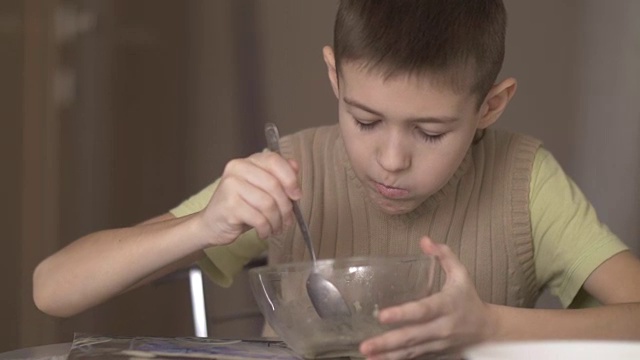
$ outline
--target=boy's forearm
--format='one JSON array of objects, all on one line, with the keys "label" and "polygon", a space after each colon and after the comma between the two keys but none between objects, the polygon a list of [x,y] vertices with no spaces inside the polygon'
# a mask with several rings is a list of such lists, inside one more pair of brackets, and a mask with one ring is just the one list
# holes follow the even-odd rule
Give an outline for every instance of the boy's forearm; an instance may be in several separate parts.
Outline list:
[{"label": "boy's forearm", "polygon": [[33,279],[34,301],[42,311],[55,316],[70,316],[80,312],[132,287],[156,272],[167,266],[193,254],[204,248],[205,242],[191,217],[186,217],[126,228],[100,231],[81,238],[43,261],[34,272]]},{"label": "boy's forearm", "polygon": [[493,335],[488,341],[502,341],[532,340],[553,339],[609,339],[640,340],[640,303],[628,303],[624,304],[610,305],[584,309],[526,309],[495,305],[490,305],[495,321]]}]

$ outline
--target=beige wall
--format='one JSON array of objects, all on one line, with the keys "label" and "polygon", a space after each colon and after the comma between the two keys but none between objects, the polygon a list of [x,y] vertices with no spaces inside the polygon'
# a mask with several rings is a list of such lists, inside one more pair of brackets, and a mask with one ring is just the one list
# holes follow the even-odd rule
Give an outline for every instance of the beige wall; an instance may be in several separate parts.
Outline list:
[{"label": "beige wall", "polygon": [[[0,282],[2,286],[0,298],[0,352],[19,347],[72,340],[74,332],[122,334],[192,335],[187,283],[185,277],[140,288],[69,319],[56,319],[39,312],[33,303],[31,278],[33,270],[39,261],[78,237],[101,228],[132,224],[165,211],[183,197],[185,176],[175,176],[182,168],[186,138],[184,124],[175,121],[186,114],[186,6],[179,2],[163,1],[93,1],[89,2],[24,0],[0,3],[0,69],[1,126],[3,166],[2,187],[6,213],[2,215],[3,250],[0,254]],[[58,22],[61,6],[94,13],[99,19],[97,26],[63,40],[55,36],[63,23]],[[152,4],[155,12],[145,13]]]},{"label": "beige wall", "polygon": [[640,249],[640,152],[640,56],[640,20],[634,15],[640,13],[640,3],[633,0],[608,2],[596,1],[563,1],[546,0],[533,2],[506,2],[510,18],[507,55],[503,76],[515,76],[519,81],[519,89],[516,97],[501,121],[500,126],[533,134],[541,138],[595,206],[601,219],[637,253]]},{"label": "beige wall", "polygon": [[337,2],[333,0],[303,2],[294,0],[278,1],[277,7],[271,2],[258,2],[259,24],[261,31],[261,45],[264,55],[263,61],[264,91],[267,119],[281,124],[282,132],[290,132],[314,125],[332,124],[336,121],[337,105],[331,89],[322,55],[322,47],[333,43],[333,23]]},{"label": "beige wall", "polygon": [[19,300],[20,278],[20,253],[21,223],[21,202],[20,185],[23,180],[22,173],[22,158],[15,154],[20,154],[22,146],[22,117],[21,94],[23,89],[21,76],[23,65],[22,40],[23,42],[22,21],[23,8],[18,1],[0,1],[0,55],[0,89],[0,97],[2,104],[0,108],[0,164],[2,164],[2,174],[0,178],[0,197],[4,202],[3,210],[0,214],[2,233],[2,249],[0,253],[0,325],[0,349],[0,353],[9,347],[1,345],[3,341],[7,344],[18,343],[20,328],[19,318],[14,315],[20,312]]},{"label": "beige wall", "polygon": [[[609,2],[595,1],[562,1],[545,0],[532,2],[506,1],[509,19],[506,60],[501,76],[515,76],[520,83],[516,96],[500,121],[498,126],[535,135],[544,141],[545,146],[552,151],[561,164],[594,205],[601,219],[626,243],[638,254],[640,250],[640,121],[640,52],[640,22],[634,15],[640,11],[640,2],[629,0]],[[538,306],[559,307],[558,301],[545,292]]]}]

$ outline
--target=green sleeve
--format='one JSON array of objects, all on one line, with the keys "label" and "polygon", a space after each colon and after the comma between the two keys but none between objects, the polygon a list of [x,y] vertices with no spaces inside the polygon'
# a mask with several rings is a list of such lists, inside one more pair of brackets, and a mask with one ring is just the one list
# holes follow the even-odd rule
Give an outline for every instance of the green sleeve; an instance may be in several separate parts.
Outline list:
[{"label": "green sleeve", "polygon": [[267,247],[267,242],[259,238],[255,230],[252,229],[243,234],[234,242],[228,245],[224,246],[211,247],[204,250],[206,256],[199,260],[198,264],[203,271],[217,284],[224,287],[230,286],[233,282],[233,277],[241,271],[246,264],[266,251]]},{"label": "green sleeve", "polygon": [[[213,281],[220,286],[227,287],[231,285],[233,281],[233,277],[251,260],[261,255],[267,248],[267,243],[258,237],[255,230],[249,230],[232,243],[228,245],[222,246],[211,247],[204,250],[205,255],[197,263],[206,275]],[[170,210],[170,213],[177,217],[187,216],[198,212],[204,209],[209,202],[218,185],[219,179],[217,181],[208,186],[201,191]]]},{"label": "green sleeve", "polygon": [[588,276],[600,265],[612,256],[627,249],[624,243],[603,224],[599,220],[593,207],[573,181],[567,176],[554,158],[547,150],[540,148],[536,154],[533,167],[530,191],[530,206],[536,275],[539,283],[549,288],[552,294],[558,296],[564,307],[573,307],[593,303],[592,299],[585,299],[585,291],[580,291]]}]

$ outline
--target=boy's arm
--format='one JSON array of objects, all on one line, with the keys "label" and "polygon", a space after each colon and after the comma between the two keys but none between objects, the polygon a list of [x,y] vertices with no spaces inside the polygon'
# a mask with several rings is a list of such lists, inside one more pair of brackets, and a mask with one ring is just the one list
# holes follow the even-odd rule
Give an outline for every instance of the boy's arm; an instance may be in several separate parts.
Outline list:
[{"label": "boy's arm", "polygon": [[209,243],[205,232],[193,215],[178,219],[170,214],[165,214],[133,227],[100,231],[81,238],[46,259],[38,265],[33,274],[34,301],[40,310],[53,316],[70,316],[102,302],[115,295],[149,282],[173,271],[190,264],[202,256],[202,250]]},{"label": "boy's arm", "polygon": [[264,152],[242,159],[231,160],[227,165],[215,191],[203,209],[195,213],[177,218],[168,214],[133,227],[100,231],[82,237],[40,263],[34,272],[33,281],[34,300],[39,309],[54,316],[71,316],[140,284],[147,282],[180,266],[192,262],[202,254],[202,250],[214,246],[230,244],[249,229],[254,229],[259,237],[263,239],[292,225],[293,220],[291,199],[298,200],[301,195],[296,173],[298,165],[272,152]]},{"label": "boy's arm", "polygon": [[[564,172],[551,153],[541,148],[536,155],[532,175],[530,199],[536,270],[539,282],[548,286],[561,300],[566,308],[580,303],[575,296],[581,288],[602,304],[620,304],[640,301],[640,263],[608,228],[600,222],[594,209],[577,186]],[[555,310],[525,311],[505,317],[507,329],[509,321],[526,320],[532,324],[540,323],[544,333],[536,333],[537,326],[529,326],[530,334],[520,331],[498,334],[499,338],[507,336],[531,338],[596,337],[600,338],[632,336],[634,332],[623,323],[617,324],[617,331],[611,332],[606,322],[624,320],[616,317],[616,313],[628,311],[638,313],[637,305],[621,306],[565,312]],[[585,326],[598,319],[599,315],[604,317],[598,326]],[[512,313],[511,309],[496,307],[498,312]],[[562,319],[568,319],[571,329],[564,328]],[[516,314],[533,317],[524,320]],[[636,337],[640,327],[635,327]],[[550,329],[544,329],[545,322]],[[555,325],[549,326],[550,320]]]},{"label": "boy's arm", "polygon": [[493,335],[488,338],[492,340],[555,339],[627,339],[640,340],[640,280],[640,261],[627,250],[612,257],[599,266],[589,277],[584,285],[584,289],[604,305],[585,309],[563,310],[521,309],[495,305],[489,305],[496,321]]}]

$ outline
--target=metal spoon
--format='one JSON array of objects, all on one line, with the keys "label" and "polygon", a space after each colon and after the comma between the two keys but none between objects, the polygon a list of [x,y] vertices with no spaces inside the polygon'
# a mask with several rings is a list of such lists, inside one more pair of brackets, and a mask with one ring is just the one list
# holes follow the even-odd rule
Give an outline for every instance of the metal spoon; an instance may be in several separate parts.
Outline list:
[{"label": "metal spoon", "polygon": [[[315,253],[308,229],[307,225],[302,215],[297,201],[292,201],[294,213],[313,263],[312,271],[307,279],[306,286],[308,295],[316,311],[321,318],[335,318],[349,316],[351,315],[350,310],[340,292],[332,282],[322,276],[318,271]],[[279,133],[275,124],[268,122],[265,126],[265,133],[269,150],[274,152],[280,154],[279,137]]]}]

